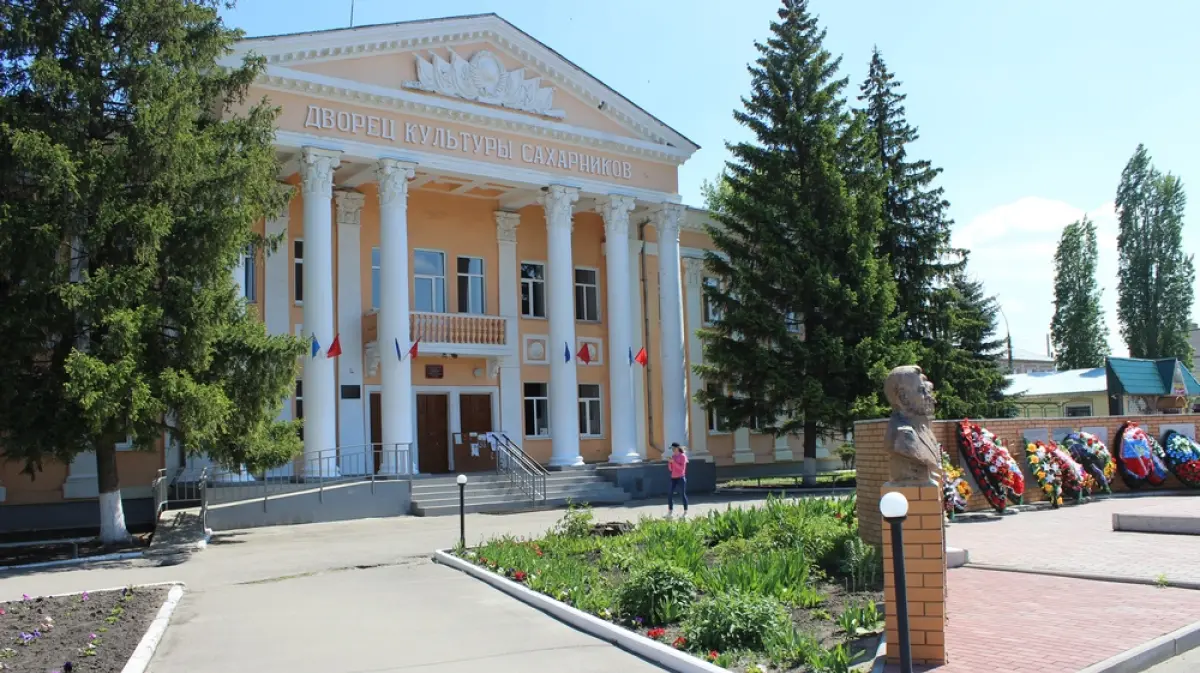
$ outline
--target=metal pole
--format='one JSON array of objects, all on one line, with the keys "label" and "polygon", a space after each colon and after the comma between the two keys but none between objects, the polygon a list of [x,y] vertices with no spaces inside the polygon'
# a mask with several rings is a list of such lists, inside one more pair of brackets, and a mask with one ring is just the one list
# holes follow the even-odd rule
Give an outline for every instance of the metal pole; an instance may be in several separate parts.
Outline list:
[{"label": "metal pole", "polygon": [[459,483],[460,495],[460,548],[465,549],[465,483]]},{"label": "metal pole", "polygon": [[893,567],[895,582],[895,592],[897,616],[897,625],[900,648],[900,661],[901,673],[913,673],[908,613],[906,581],[902,527],[906,517],[887,518],[891,530],[893,553]]}]

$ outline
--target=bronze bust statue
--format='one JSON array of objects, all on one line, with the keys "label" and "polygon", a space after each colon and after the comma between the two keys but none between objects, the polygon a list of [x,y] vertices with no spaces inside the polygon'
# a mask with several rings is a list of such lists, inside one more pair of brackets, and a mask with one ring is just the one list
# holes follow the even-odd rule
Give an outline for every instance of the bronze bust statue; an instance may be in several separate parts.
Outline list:
[{"label": "bronze bust statue", "polygon": [[884,441],[886,450],[890,453],[890,475],[892,481],[928,483],[932,480],[936,482],[941,469],[941,449],[931,426],[935,403],[932,384],[918,366],[901,366],[892,370],[885,381],[884,392],[892,410]]}]

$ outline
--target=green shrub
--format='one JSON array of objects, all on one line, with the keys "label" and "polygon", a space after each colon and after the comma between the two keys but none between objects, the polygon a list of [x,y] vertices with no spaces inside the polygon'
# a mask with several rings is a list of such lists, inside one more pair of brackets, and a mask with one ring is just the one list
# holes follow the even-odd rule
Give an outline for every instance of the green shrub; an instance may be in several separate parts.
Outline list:
[{"label": "green shrub", "polygon": [[725,593],[745,593],[771,597],[785,603],[810,607],[819,603],[823,597],[810,585],[810,563],[801,548],[785,549],[764,549],[753,553],[731,557],[715,566],[701,571],[700,582],[707,592],[716,594]]},{"label": "green shrub", "polygon": [[558,535],[570,538],[590,537],[594,518],[590,505],[579,506],[571,501],[567,511],[556,525],[553,532]]},{"label": "green shrub", "polygon": [[798,513],[772,524],[764,533],[765,537],[770,540],[773,546],[780,549],[801,549],[814,565],[827,572],[834,573],[838,568],[846,541],[857,538],[856,530],[833,516],[826,514],[803,516]]},{"label": "green shrub", "polygon": [[705,540],[710,547],[725,541],[736,539],[751,539],[772,520],[771,503],[773,499],[769,499],[766,507],[735,508],[731,505],[724,511],[710,511],[706,517],[698,522]]},{"label": "green shrub", "polygon": [[736,649],[763,650],[767,643],[779,638],[788,630],[792,629],[790,617],[782,604],[773,598],[749,594],[733,593],[708,596],[693,604],[683,624],[683,630],[689,646],[694,649],[723,651]]},{"label": "green shrub", "polygon": [[630,620],[640,617],[647,626],[658,626],[677,621],[691,604],[696,594],[696,586],[688,571],[666,563],[653,562],[634,569],[617,591],[616,601],[621,617]]},{"label": "green shrub", "polygon": [[639,527],[637,541],[640,548],[638,552],[646,561],[659,561],[695,573],[705,567],[705,556],[708,549],[700,532],[695,525],[684,522],[659,521],[646,521]]}]

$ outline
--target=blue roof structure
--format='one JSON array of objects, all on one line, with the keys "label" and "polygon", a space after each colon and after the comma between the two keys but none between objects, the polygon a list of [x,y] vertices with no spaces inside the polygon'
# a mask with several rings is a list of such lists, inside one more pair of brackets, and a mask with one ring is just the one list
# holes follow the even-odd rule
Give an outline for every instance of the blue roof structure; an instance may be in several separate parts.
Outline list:
[{"label": "blue roof structure", "polygon": [[1176,394],[1175,385],[1176,374],[1180,376],[1183,392],[1188,396],[1200,395],[1200,384],[1190,370],[1174,358],[1158,359],[1141,359],[1108,357],[1106,366],[1110,394],[1120,394],[1136,396],[1171,396]]}]

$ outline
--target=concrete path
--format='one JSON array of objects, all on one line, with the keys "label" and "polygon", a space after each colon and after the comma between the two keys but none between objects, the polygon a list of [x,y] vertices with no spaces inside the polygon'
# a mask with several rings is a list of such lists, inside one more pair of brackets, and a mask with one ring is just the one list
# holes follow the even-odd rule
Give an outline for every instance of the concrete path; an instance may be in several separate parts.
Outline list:
[{"label": "concrete path", "polygon": [[1200,670],[1200,649],[1195,649],[1156,666],[1146,670],[1145,673],[1195,673]]}]

